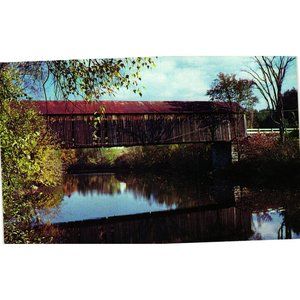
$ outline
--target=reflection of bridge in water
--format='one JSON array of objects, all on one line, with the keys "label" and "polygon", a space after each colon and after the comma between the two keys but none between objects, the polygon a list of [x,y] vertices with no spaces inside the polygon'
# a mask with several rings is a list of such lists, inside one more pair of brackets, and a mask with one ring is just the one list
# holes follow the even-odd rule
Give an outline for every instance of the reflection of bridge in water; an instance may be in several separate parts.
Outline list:
[{"label": "reflection of bridge in water", "polygon": [[181,209],[161,212],[147,213],[129,216],[113,217],[107,219],[79,221],[59,224],[54,227],[60,231],[61,242],[72,243],[153,243],[176,242],[195,242],[218,241],[243,240],[247,240],[252,233],[251,228],[251,213],[228,205],[211,205],[195,208]]}]

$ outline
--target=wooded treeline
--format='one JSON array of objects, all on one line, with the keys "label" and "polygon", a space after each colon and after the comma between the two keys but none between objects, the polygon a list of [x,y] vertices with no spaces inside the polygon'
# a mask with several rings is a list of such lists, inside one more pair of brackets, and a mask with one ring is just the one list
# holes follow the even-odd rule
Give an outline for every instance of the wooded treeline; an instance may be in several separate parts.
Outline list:
[{"label": "wooded treeline", "polygon": [[[294,88],[286,91],[283,95],[283,109],[285,126],[291,128],[299,128],[298,97],[298,91]],[[277,123],[273,120],[271,115],[268,109],[267,109],[249,111],[248,116],[248,124],[250,128],[276,128],[278,127]]]}]

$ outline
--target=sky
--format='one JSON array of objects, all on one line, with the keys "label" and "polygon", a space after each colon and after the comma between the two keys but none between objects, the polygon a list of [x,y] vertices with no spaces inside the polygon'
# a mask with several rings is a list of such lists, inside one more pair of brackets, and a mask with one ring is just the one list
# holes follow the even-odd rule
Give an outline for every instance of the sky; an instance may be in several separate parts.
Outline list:
[{"label": "sky", "polygon": [[[104,95],[102,99],[117,100],[137,100],[141,101],[152,100],[152,101],[159,100],[210,100],[206,95],[206,91],[210,88],[212,82],[220,72],[237,74],[237,78],[250,78],[248,74],[243,71],[247,66],[251,65],[251,57],[240,56],[240,57],[221,56],[217,57],[192,57],[158,57],[156,60],[156,67],[149,70],[147,69],[142,71],[142,76],[143,96],[141,97],[123,88],[113,96]],[[295,60],[288,70],[283,88],[283,91],[294,87],[297,88],[297,69]],[[256,92],[259,102],[256,107],[258,109],[266,108],[266,104],[258,92]]]},{"label": "sky", "polygon": [[[156,66],[150,69],[142,69],[141,76],[142,97],[134,93],[130,90],[123,88],[116,92],[114,96],[110,95],[103,95],[100,100],[122,100],[145,101],[174,101],[178,100],[185,101],[207,101],[210,99],[206,95],[207,90],[211,87],[213,80],[217,78],[218,73],[222,72],[228,74],[236,74],[238,78],[252,78],[244,71],[249,66],[253,65],[253,59],[249,56],[189,56],[183,57],[159,57],[155,59]],[[283,92],[294,87],[297,89],[297,64],[295,60],[288,69],[283,87]],[[255,108],[260,109],[266,108],[267,104],[258,91],[254,91],[259,101]],[[49,99],[55,99],[51,85],[47,89]],[[77,98],[75,100],[82,100]]]}]

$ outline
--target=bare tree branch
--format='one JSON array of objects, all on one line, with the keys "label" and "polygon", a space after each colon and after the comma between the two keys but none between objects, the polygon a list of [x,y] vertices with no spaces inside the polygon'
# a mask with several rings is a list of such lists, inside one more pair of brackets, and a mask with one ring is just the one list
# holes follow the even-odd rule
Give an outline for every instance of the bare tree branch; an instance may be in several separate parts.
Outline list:
[{"label": "bare tree branch", "polygon": [[260,93],[266,101],[269,110],[272,118],[275,123],[279,125],[281,141],[284,142],[285,123],[283,109],[283,105],[282,88],[283,84],[286,74],[287,70],[290,65],[295,59],[295,57],[281,56],[274,56],[270,57],[266,56],[260,56],[262,57],[255,56],[254,59],[255,65],[256,63],[257,71],[250,67],[245,72],[251,75],[256,87]]}]

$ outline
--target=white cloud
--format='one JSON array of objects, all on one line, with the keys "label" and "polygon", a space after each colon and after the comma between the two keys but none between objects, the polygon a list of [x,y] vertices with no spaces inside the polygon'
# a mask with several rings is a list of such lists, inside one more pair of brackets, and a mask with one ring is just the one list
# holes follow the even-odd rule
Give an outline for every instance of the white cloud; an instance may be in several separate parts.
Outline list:
[{"label": "white cloud", "polygon": [[[223,57],[158,57],[155,68],[149,70],[147,69],[142,72],[142,85],[146,87],[143,91],[143,97],[140,97],[125,89],[120,90],[114,97],[102,97],[105,98],[119,100],[207,100],[206,93],[212,82],[220,72],[237,74],[238,77],[249,78],[249,75],[243,71],[251,62],[251,57],[235,56],[236,57],[227,56]],[[286,88],[290,88],[297,85],[297,75],[295,67],[288,72],[286,83]],[[264,106],[263,100],[259,106],[260,107]]]}]

